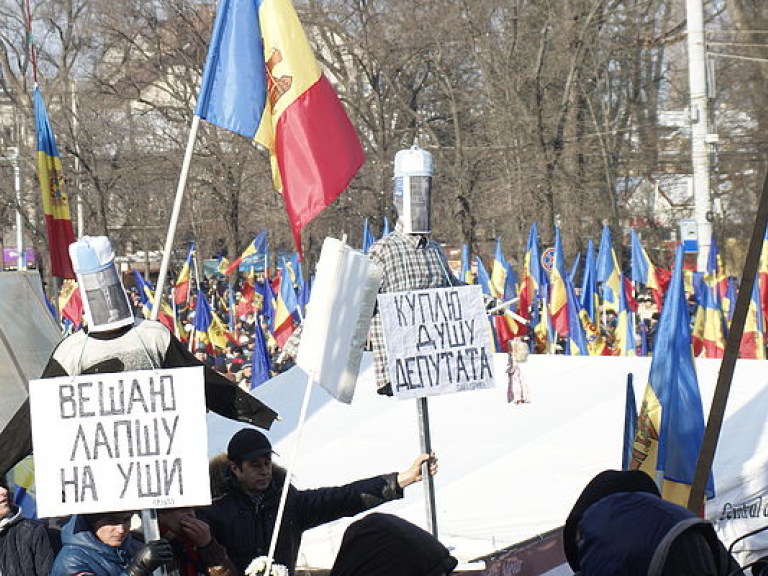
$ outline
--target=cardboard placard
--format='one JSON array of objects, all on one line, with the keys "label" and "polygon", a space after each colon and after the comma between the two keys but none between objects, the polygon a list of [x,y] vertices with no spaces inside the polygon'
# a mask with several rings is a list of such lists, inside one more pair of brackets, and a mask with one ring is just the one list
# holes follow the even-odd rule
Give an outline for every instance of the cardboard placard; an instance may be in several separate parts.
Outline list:
[{"label": "cardboard placard", "polygon": [[30,381],[30,403],[36,476],[38,513],[42,518],[79,513],[207,505],[211,500],[208,468],[203,367],[137,371],[109,374],[83,375]]},{"label": "cardboard placard", "polygon": [[474,285],[414,291],[396,292],[379,294],[378,299],[387,354],[388,368],[393,391],[397,398],[414,398],[470,390],[494,387],[493,364],[493,346],[480,286]]}]

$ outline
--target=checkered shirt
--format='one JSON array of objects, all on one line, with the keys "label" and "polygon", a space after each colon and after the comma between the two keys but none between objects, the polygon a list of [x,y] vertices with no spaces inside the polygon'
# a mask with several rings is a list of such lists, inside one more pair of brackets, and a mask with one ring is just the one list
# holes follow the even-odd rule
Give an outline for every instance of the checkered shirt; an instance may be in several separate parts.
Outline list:
[{"label": "checkered shirt", "polygon": [[[452,274],[443,251],[437,243],[426,236],[404,234],[398,226],[395,231],[373,244],[368,254],[371,260],[383,268],[383,278],[379,293],[417,290],[462,285]],[[386,353],[381,319],[377,309],[372,320],[368,337],[374,356],[376,383],[379,390],[386,387],[389,382]]]}]

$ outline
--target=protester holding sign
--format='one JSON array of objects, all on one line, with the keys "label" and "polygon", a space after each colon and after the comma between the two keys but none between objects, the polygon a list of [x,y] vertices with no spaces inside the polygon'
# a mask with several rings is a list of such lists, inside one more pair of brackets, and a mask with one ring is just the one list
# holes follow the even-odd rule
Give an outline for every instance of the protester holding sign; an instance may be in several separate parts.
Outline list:
[{"label": "protester holding sign", "polygon": [[73,515],[62,530],[62,548],[57,556],[50,576],[150,576],[156,568],[168,564],[174,559],[170,545],[167,540],[156,540],[143,545],[130,534],[131,512],[109,512],[105,513],[82,515]]},{"label": "protester holding sign", "polygon": [[48,576],[54,555],[45,526],[41,522],[22,517],[21,510],[14,505],[12,495],[4,476],[0,476],[0,575],[29,576]]},{"label": "protester holding sign", "polygon": [[[210,524],[214,536],[226,549],[238,569],[242,572],[254,559],[266,556],[274,528],[278,505],[283,484],[286,480],[284,471],[272,463],[272,446],[264,434],[252,428],[245,428],[236,433],[229,442],[227,451],[229,474],[227,492],[210,506],[199,511],[202,517]],[[404,487],[422,480],[422,464],[427,461],[430,475],[437,473],[437,460],[434,455],[423,454],[404,472],[387,474],[357,481],[343,486],[303,490],[290,487],[273,562],[286,566],[290,573],[294,571],[303,532],[314,527],[373,508],[387,501],[402,498]]]}]

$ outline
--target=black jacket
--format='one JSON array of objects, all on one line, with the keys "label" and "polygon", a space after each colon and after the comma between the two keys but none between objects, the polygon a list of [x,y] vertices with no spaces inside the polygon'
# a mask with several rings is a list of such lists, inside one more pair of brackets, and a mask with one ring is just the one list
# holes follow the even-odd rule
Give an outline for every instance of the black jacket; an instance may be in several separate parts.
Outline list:
[{"label": "black jacket", "polygon": [[54,556],[45,525],[41,522],[21,517],[20,513],[16,508],[10,517],[0,519],[0,574],[6,575],[29,576],[49,576]]},{"label": "black jacket", "polygon": [[[352,516],[391,500],[401,498],[403,493],[397,482],[397,473],[393,473],[356,481],[342,486],[303,490],[290,486],[275,554],[274,563],[286,566],[292,575],[294,571],[302,535],[305,530],[348,516]],[[255,501],[239,489],[236,481],[231,477],[226,494],[214,500],[211,506],[199,510],[200,516],[210,524],[215,539],[224,546],[238,570],[242,572],[254,558],[267,555],[275,524],[282,486],[285,479],[285,470],[275,468],[272,484],[259,501]]]}]

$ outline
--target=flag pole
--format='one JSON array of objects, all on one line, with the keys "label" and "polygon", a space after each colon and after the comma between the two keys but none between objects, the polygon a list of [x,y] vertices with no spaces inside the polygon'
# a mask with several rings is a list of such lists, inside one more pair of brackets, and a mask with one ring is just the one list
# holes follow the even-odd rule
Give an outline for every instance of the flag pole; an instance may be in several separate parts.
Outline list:
[{"label": "flag pole", "polygon": [[732,321],[728,336],[705,431],[697,461],[694,479],[689,496],[688,509],[700,515],[707,482],[712,465],[724,417],[725,411],[747,315],[752,297],[753,288],[759,266],[762,244],[768,224],[768,171],[764,180],[760,199],[740,285]]},{"label": "flag pole", "polygon": [[160,308],[160,304],[166,279],[176,231],[193,152],[197,132],[199,127],[200,117],[195,114],[192,121],[188,140],[181,170],[168,231],[160,269],[156,286],[155,297],[150,317],[151,320],[157,320]]},{"label": "flag pole", "polygon": [[[274,556],[289,491],[291,479],[301,442],[312,389],[317,379],[317,368],[313,367],[308,375],[303,399],[298,419],[295,438],[286,472],[286,477],[282,487],[281,494],[272,535],[268,552],[264,576],[271,576]],[[342,258],[338,259],[336,272],[333,277],[339,279],[342,262]],[[341,239],[340,252],[347,243],[347,237],[345,233]],[[287,272],[284,266],[283,273]]]}]

